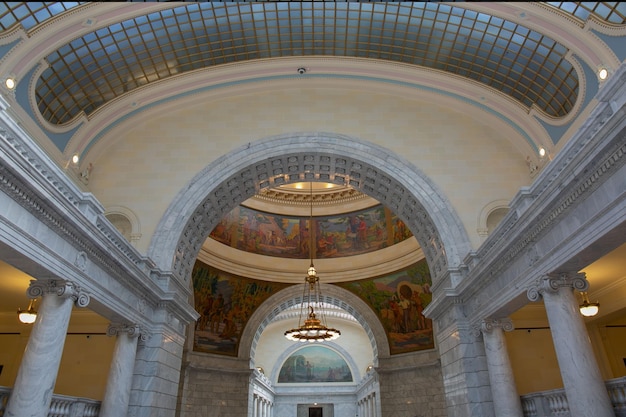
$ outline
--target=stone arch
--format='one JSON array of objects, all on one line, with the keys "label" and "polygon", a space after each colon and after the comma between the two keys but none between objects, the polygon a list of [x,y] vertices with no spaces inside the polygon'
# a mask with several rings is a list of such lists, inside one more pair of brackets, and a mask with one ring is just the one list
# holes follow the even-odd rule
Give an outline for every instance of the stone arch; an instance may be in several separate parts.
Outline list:
[{"label": "stone arch", "polygon": [[170,271],[179,279],[189,283],[192,268],[203,242],[221,218],[233,208],[264,188],[302,181],[317,181],[348,185],[376,199],[396,213],[410,229],[422,248],[435,283],[446,278],[451,267],[458,267],[471,248],[468,236],[458,216],[445,196],[426,175],[408,161],[380,146],[336,133],[315,132],[279,135],[252,142],[216,159],[195,176],[177,195],[162,217],[150,243],[148,254],[163,271]]},{"label": "stone arch", "polygon": [[[375,360],[380,357],[385,358],[391,356],[385,331],[377,316],[362,300],[352,293],[340,287],[321,283],[322,301],[336,306],[344,310],[355,318],[364,329],[371,343]],[[302,303],[302,285],[293,285],[278,292],[270,297],[255,311],[248,321],[241,335],[238,354],[238,358],[253,358],[258,341],[262,332],[277,315],[289,308]]]}]

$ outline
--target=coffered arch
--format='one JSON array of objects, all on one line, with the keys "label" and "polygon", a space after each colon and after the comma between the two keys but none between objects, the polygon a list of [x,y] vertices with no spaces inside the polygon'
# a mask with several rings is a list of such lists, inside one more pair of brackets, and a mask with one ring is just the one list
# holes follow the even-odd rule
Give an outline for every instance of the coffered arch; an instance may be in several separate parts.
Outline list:
[{"label": "coffered arch", "polygon": [[409,162],[385,148],[350,137],[333,133],[316,132],[280,135],[251,142],[217,159],[200,172],[178,193],[160,221],[147,253],[164,270],[170,270],[181,280],[188,282],[198,253],[206,238],[222,217],[237,205],[256,194],[262,189],[301,181],[324,182],[347,185],[378,200],[398,215],[408,226],[422,248],[435,284],[445,278],[451,268],[458,267],[470,248],[469,238],[459,218],[445,196],[427,176]]}]

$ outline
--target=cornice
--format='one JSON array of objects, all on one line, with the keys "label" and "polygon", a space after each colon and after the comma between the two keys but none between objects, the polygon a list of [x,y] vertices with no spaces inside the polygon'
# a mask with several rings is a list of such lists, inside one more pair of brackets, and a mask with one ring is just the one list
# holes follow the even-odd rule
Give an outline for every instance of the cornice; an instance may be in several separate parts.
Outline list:
[{"label": "cornice", "polygon": [[[4,107],[0,113],[0,189],[22,207],[51,229],[55,234],[74,248],[75,252],[65,254],[62,262],[71,265],[72,271],[65,275],[81,276],[88,280],[94,265],[128,288],[139,298],[144,298],[151,309],[155,309],[159,301],[165,300],[168,309],[185,323],[195,319],[195,312],[189,307],[187,299],[190,289],[180,285],[178,281],[159,272],[149,259],[143,258],[104,217],[103,208],[91,194],[82,193],[73,182],[66,178],[57,166],[16,127],[6,115]],[[89,281],[90,288],[100,287],[101,283],[97,281]],[[60,256],[50,249],[49,256]],[[0,100],[0,105],[5,106],[5,102]]]},{"label": "cornice", "polygon": [[[540,176],[532,187],[521,191],[511,203],[511,211],[478,251],[468,256],[465,261],[469,269],[466,279],[455,289],[457,294],[469,302],[468,309],[489,307],[490,311],[498,307],[480,298],[486,287],[495,285],[499,277],[512,265],[521,260],[522,264],[530,266],[541,263],[552,248],[544,248],[548,253],[538,253],[535,245],[576,206],[580,204],[607,179],[626,164],[626,107],[616,108],[606,100],[575,138],[570,141],[567,147]],[[510,286],[498,290],[499,294],[507,293],[506,299],[516,296],[515,292],[524,286],[518,282],[514,288]]]},{"label": "cornice", "polygon": [[[208,238],[200,250],[197,259],[216,268],[239,276],[263,280],[268,280],[268,275],[274,282],[301,283],[308,266],[308,260],[279,258],[244,252]],[[415,239],[412,238],[372,253],[347,257],[315,260],[315,264],[322,281],[337,283],[376,277],[395,272],[411,265],[424,258],[424,253]]]}]

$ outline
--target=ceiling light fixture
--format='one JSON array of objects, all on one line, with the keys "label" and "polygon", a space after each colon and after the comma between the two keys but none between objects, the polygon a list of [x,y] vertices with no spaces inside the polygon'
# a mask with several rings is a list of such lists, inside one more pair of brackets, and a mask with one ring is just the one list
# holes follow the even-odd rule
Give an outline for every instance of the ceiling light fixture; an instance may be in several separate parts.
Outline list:
[{"label": "ceiling light fixture", "polygon": [[591,303],[589,300],[587,292],[581,292],[583,302],[579,306],[580,312],[583,316],[587,317],[591,317],[596,315],[599,311],[599,302]]},{"label": "ceiling light fixture", "polygon": [[16,85],[16,81],[13,77],[9,77],[5,79],[5,85],[7,88],[7,89],[11,90],[15,89]]},{"label": "ceiling light fixture", "polygon": [[37,317],[37,312],[34,307],[35,299],[31,299],[29,303],[27,311],[23,311],[19,307],[17,311],[18,318],[22,323],[26,324],[30,324],[34,323]]},{"label": "ceiling light fixture", "polygon": [[541,158],[545,157],[546,153],[546,149],[544,147],[540,147],[539,150],[539,155]]},{"label": "ceiling light fixture", "polygon": [[603,67],[601,68],[600,68],[598,72],[598,77],[599,75],[600,80],[605,80],[608,76],[608,72],[607,68]]},{"label": "ceiling light fixture", "polygon": [[[305,279],[302,300],[299,317],[298,327],[285,331],[284,335],[288,340],[313,343],[316,342],[328,341],[337,339],[342,333],[338,330],[327,326],[326,319],[321,305],[322,299],[319,280],[313,261],[314,230],[313,225],[313,194],[312,190],[313,186],[311,181],[310,186],[310,216],[308,226],[309,242],[310,264]],[[317,307],[317,315],[315,310]]]}]

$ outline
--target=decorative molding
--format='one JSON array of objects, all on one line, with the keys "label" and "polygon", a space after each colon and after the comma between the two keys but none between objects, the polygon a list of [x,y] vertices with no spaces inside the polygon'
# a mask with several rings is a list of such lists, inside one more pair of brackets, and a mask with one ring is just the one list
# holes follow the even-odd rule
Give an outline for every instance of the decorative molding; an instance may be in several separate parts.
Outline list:
[{"label": "decorative molding", "polygon": [[36,298],[40,296],[44,296],[50,294],[55,294],[60,297],[65,298],[71,298],[77,307],[86,307],[90,301],[90,295],[75,284],[71,282],[62,280],[32,280],[28,289],[27,288],[27,293],[30,298]]},{"label": "decorative molding", "polygon": [[[0,96],[0,190],[53,232],[55,237],[64,241],[75,250],[75,254],[64,253],[63,260],[68,268],[75,267],[68,275],[90,275],[97,268],[121,284],[132,294],[148,296],[152,304],[162,297],[163,288],[174,288],[183,295],[169,299],[169,308],[186,323],[195,320],[195,312],[185,299],[191,290],[176,283],[168,286],[172,276],[155,269],[153,261],[144,257],[123,238],[104,216],[102,207],[92,194],[82,192],[48,156],[13,120],[7,112],[7,102]],[[43,256],[62,257],[51,248]]]},{"label": "decorative molding", "polygon": [[483,333],[492,333],[495,329],[500,328],[504,331],[507,332],[514,330],[514,326],[512,320],[508,318],[503,318],[499,319],[486,319],[482,320],[480,327],[480,331]]},{"label": "decorative molding", "polygon": [[[279,189],[274,188],[270,189],[263,189],[260,194],[253,196],[252,199],[265,200],[279,205],[288,204],[299,205],[305,207],[309,207],[311,200],[311,196],[308,192],[308,190],[300,191],[285,189]],[[366,199],[369,197],[352,188],[344,186],[337,189],[321,190],[315,190],[312,197],[313,205],[335,204],[342,205],[357,200]]]},{"label": "decorative molding", "polygon": [[530,301],[539,301],[543,293],[548,292],[556,293],[561,288],[572,288],[578,291],[587,291],[589,284],[584,273],[572,272],[562,272],[560,273],[553,273],[537,279],[534,284],[527,289],[527,296]]},{"label": "decorative molding", "polygon": [[78,269],[84,272],[86,271],[88,258],[85,252],[81,251],[77,253],[76,258],[74,264]]},{"label": "decorative molding", "polygon": [[126,333],[129,337],[134,338],[138,338],[142,341],[148,340],[149,336],[146,332],[142,327],[136,324],[111,323],[108,327],[106,332],[108,337],[116,336],[122,333]]},{"label": "decorative molding", "polygon": [[[266,189],[297,182],[324,182],[348,186],[377,200],[396,214],[411,230],[424,251],[434,282],[448,270],[448,256],[453,258],[460,252],[458,247],[466,243],[467,236],[456,215],[446,208],[445,197],[435,189],[421,196],[422,190],[407,189],[408,175],[420,179],[420,185],[410,184],[415,187],[432,188],[427,177],[416,171],[410,174],[402,170],[416,169],[383,149],[376,146],[334,134],[318,133],[298,133],[289,135],[283,135],[242,147],[216,160],[193,179],[191,185],[182,190],[161,220],[158,230],[167,225],[170,240],[163,240],[158,231],[152,242],[149,252],[153,258],[171,259],[170,250],[163,246],[174,244],[172,240],[176,238],[173,263],[165,267],[172,270],[183,282],[188,283],[194,263],[205,239],[221,218],[241,202]],[[178,204],[194,204],[195,208],[185,207],[191,213],[188,219],[180,220]],[[439,214],[436,225],[429,212],[418,199],[423,199]],[[219,168],[222,176],[217,177],[210,172]],[[205,195],[195,192],[202,185]],[[224,170],[223,164],[229,164],[232,171]],[[183,222],[184,225],[172,226],[171,222]],[[449,245],[444,249],[443,237]],[[238,163],[230,160],[236,158]]]},{"label": "decorative molding", "polygon": [[[608,106],[599,113],[597,119],[586,129],[585,139],[571,144],[574,149],[562,152],[551,164],[551,169],[542,173],[542,177],[524,196],[521,192],[511,204],[511,211],[475,255],[480,259],[485,260],[491,258],[492,262],[481,262],[481,270],[493,277],[497,276],[522,254],[527,255],[527,264],[532,265],[539,261],[534,244],[538,241],[575,206],[603,183],[611,174],[626,163],[626,128],[615,135],[603,152],[594,156],[593,160],[586,163],[587,169],[581,171],[581,165],[574,162],[583,151],[582,147],[593,146],[602,139],[593,136],[607,121],[608,116],[614,114]],[[522,220],[531,225],[524,230],[515,231]],[[530,222],[530,217],[537,213],[541,216]],[[481,288],[489,283],[483,276]],[[569,182],[563,182],[563,178],[569,178]],[[545,204],[548,208],[542,208],[540,204]],[[539,201],[539,196],[546,201]],[[513,240],[515,233],[519,235]],[[507,245],[502,242],[512,242]],[[475,292],[480,289],[475,287]]]}]

